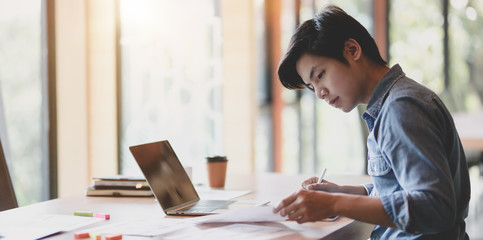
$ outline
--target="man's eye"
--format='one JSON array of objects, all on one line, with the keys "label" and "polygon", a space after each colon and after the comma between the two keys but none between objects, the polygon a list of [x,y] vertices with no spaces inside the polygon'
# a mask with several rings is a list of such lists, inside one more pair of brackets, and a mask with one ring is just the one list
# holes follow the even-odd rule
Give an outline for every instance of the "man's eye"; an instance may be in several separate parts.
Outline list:
[{"label": "man's eye", "polygon": [[320,79],[321,77],[322,79],[322,77],[325,72],[326,71],[321,71],[323,72],[319,73],[317,77]]}]

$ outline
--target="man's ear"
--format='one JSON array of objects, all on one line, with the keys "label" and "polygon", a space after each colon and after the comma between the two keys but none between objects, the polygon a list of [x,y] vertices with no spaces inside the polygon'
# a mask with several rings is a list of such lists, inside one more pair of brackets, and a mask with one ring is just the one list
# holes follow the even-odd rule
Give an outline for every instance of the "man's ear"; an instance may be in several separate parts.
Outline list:
[{"label": "man's ear", "polygon": [[346,58],[350,58],[356,61],[360,59],[362,54],[362,50],[359,44],[355,39],[350,38],[344,42],[344,56],[345,54]]}]

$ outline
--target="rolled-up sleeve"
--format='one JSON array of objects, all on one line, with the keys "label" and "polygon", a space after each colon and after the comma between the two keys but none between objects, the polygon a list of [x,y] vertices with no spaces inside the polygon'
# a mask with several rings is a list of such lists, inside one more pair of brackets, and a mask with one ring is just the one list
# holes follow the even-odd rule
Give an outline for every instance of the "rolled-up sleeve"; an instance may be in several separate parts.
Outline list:
[{"label": "rolled-up sleeve", "polygon": [[[379,192],[379,196],[386,212],[398,228],[408,233],[434,233],[446,230],[454,224],[456,216],[456,200],[451,172],[450,163],[446,153],[444,140],[447,136],[444,130],[445,125],[444,118],[438,112],[438,107],[431,101],[426,102],[414,100],[414,98],[399,98],[385,104],[385,111],[381,111],[381,115],[376,124],[383,122],[380,127],[377,137],[382,156],[393,171],[392,173],[400,186],[398,190],[387,194]],[[378,176],[382,179],[386,176]]]},{"label": "rolled-up sleeve", "polygon": [[364,187],[366,191],[368,196],[373,196],[372,194],[374,187],[373,183],[369,183],[367,184],[363,184],[363,188]]}]

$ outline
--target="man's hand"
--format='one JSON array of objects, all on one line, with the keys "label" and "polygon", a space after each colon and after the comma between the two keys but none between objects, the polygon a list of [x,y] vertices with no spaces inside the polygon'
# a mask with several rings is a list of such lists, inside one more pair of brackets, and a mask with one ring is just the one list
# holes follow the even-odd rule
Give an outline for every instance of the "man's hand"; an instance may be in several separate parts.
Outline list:
[{"label": "man's hand", "polygon": [[[346,193],[331,193],[324,191],[319,191],[300,189],[281,201],[273,210],[274,213],[280,213],[280,215],[301,223],[317,221],[334,216],[342,216],[369,223],[393,228],[397,228],[385,211],[385,210],[379,197],[368,197],[363,186],[339,186],[325,181],[321,184],[316,184],[317,188],[330,188],[335,186]],[[306,181],[310,182],[310,178]]]},{"label": "man's hand", "polygon": [[314,176],[303,181],[301,185],[303,189],[307,190],[318,191],[323,191],[331,193],[342,193],[360,195],[367,195],[367,193],[365,189],[362,185],[340,185],[330,182],[326,180],[323,180],[323,182],[319,184],[318,181],[318,177]]},{"label": "man's hand", "polygon": [[323,182],[319,184],[318,182],[318,178],[316,177],[312,177],[303,181],[301,185],[303,189],[308,190],[313,190],[329,192],[343,192],[340,186],[331,182],[324,180],[323,181]]},{"label": "man's hand", "polygon": [[289,220],[293,220],[299,223],[318,221],[335,215],[332,207],[334,202],[331,194],[320,191],[313,191],[309,190],[301,189],[281,201],[274,209],[274,213],[280,212],[281,216],[288,217]]}]

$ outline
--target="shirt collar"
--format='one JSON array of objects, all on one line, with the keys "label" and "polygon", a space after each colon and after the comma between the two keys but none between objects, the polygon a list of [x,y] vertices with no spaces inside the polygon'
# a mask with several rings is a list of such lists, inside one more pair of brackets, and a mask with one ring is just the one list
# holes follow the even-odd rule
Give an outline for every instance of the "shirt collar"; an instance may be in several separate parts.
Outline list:
[{"label": "shirt collar", "polygon": [[371,97],[369,101],[365,112],[373,118],[377,117],[388,94],[393,85],[400,79],[406,75],[402,70],[398,63],[396,64],[386,73],[384,75],[381,79],[377,84]]}]

